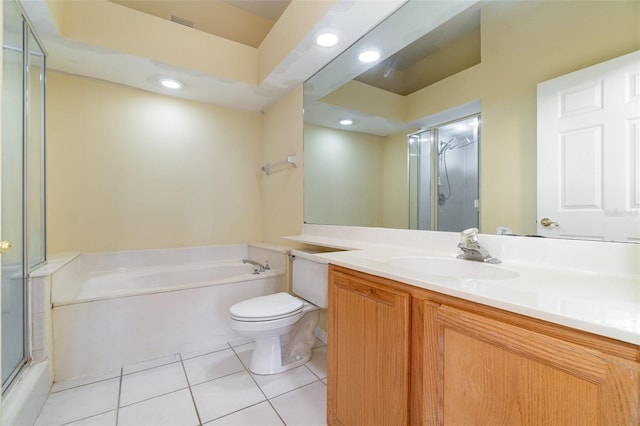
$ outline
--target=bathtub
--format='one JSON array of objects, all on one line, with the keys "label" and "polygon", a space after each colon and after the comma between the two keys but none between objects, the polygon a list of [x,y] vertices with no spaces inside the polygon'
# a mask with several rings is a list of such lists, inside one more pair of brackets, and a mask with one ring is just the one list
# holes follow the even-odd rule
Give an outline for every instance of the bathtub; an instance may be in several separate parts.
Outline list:
[{"label": "bathtub", "polygon": [[[242,300],[286,290],[288,282],[288,252],[286,248],[259,244],[249,244],[176,249],[80,254],[53,275],[51,280],[53,344],[53,380],[58,381],[115,370],[122,366],[173,354],[204,350],[215,347],[238,338],[229,327],[229,307]],[[262,263],[268,261],[272,269],[255,275],[254,267],[241,262],[246,257]]]}]

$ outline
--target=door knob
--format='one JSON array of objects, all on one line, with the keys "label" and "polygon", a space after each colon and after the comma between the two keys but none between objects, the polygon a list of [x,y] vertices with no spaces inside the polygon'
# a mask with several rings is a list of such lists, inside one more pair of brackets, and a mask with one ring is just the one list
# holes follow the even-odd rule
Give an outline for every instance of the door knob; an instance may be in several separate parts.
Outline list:
[{"label": "door knob", "polygon": [[12,242],[9,240],[3,240],[1,241],[0,242],[0,254],[5,254],[9,252],[11,250],[12,246]]},{"label": "door knob", "polygon": [[545,227],[548,227],[553,225],[557,227],[558,225],[559,227],[559,223],[555,222],[548,218],[543,218],[540,220],[540,224]]}]

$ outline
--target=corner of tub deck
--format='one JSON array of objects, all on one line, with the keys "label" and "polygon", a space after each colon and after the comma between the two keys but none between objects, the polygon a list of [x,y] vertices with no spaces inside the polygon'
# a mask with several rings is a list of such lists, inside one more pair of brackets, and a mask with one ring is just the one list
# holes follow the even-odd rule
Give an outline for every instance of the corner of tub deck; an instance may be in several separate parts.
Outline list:
[{"label": "corner of tub deck", "polygon": [[42,265],[37,268],[29,274],[29,278],[36,278],[43,277],[51,275],[75,259],[80,255],[80,252],[71,252],[67,253],[59,253],[48,256],[46,262]]}]

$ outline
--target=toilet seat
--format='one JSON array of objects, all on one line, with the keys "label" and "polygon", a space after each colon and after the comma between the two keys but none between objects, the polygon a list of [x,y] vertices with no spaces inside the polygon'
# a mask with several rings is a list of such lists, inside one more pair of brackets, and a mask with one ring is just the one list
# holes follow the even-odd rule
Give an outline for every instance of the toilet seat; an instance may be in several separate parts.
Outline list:
[{"label": "toilet seat", "polygon": [[302,312],[303,308],[303,301],[285,292],[258,297],[243,301],[233,305],[230,309],[231,318],[237,321],[246,321],[250,322],[257,321],[270,321],[285,318],[296,315]]}]

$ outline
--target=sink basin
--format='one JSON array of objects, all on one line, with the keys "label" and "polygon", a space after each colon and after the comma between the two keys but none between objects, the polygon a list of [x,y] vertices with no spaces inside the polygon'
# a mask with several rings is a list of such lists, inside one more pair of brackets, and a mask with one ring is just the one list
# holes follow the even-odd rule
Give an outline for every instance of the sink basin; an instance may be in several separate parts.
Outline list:
[{"label": "sink basin", "polygon": [[461,279],[492,280],[497,280],[512,279],[518,277],[519,273],[503,268],[498,265],[459,259],[451,259],[411,256],[409,257],[401,257],[393,258],[388,262],[393,266],[424,275],[440,276]]}]

